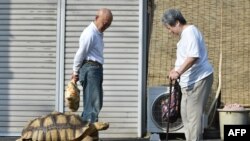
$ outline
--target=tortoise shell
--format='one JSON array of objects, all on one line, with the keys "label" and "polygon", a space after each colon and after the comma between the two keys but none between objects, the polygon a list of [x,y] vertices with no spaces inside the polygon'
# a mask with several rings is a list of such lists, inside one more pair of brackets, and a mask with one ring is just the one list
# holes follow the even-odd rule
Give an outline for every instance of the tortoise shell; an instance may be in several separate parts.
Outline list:
[{"label": "tortoise shell", "polygon": [[65,114],[58,112],[53,112],[45,116],[36,118],[32,120],[23,128],[21,138],[17,141],[22,140],[43,141],[79,141],[83,139],[87,136],[95,133],[99,131],[100,130],[106,130],[109,126],[109,124],[105,122],[97,122],[93,123],[93,124],[82,120],[80,116],[79,115],[71,114]]}]

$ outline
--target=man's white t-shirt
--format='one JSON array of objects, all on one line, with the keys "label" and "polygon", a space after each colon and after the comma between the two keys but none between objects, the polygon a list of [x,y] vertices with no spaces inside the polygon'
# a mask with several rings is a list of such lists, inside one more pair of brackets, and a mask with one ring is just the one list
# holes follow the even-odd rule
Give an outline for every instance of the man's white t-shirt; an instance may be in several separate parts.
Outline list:
[{"label": "man's white t-shirt", "polygon": [[81,34],[79,41],[79,47],[78,51],[77,51],[74,59],[73,70],[75,74],[78,74],[78,72],[84,60],[89,60],[96,61],[102,64],[104,63],[103,51],[104,47],[103,37],[103,33],[99,32],[95,24],[92,22]]},{"label": "man's white t-shirt", "polygon": [[184,29],[181,34],[181,38],[177,44],[177,50],[176,54],[177,58],[175,64],[175,70],[179,70],[177,69],[183,64],[187,57],[197,57],[198,59],[193,66],[186,71],[181,75],[180,82],[180,86],[182,87],[186,87],[197,82],[202,79],[213,73],[213,69],[211,64],[210,64],[208,60],[207,49],[202,35],[198,29],[193,25],[190,25]]}]

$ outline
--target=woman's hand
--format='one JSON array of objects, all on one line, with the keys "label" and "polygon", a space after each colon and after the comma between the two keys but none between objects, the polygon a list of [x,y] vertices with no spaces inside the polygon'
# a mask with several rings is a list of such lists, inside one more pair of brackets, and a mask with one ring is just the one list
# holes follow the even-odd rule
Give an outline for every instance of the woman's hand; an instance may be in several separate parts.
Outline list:
[{"label": "woman's hand", "polygon": [[172,69],[169,74],[169,78],[172,80],[176,80],[180,77],[180,73],[174,69]]},{"label": "woman's hand", "polygon": [[169,78],[172,80],[176,80],[187,70],[195,64],[195,62],[200,58],[194,57],[188,57],[180,67],[178,67],[178,70],[172,69],[169,74]]}]

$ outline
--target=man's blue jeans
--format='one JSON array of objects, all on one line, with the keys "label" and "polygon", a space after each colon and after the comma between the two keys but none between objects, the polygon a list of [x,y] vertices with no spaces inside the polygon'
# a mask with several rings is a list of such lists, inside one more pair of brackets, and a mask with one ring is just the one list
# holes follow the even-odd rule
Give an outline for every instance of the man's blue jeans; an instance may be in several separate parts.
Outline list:
[{"label": "man's blue jeans", "polygon": [[98,116],[101,109],[103,105],[103,90],[102,86],[103,80],[103,69],[102,65],[95,64],[91,63],[85,63],[80,69],[79,80],[83,88],[83,102],[84,110],[82,113],[83,120],[93,122],[91,123],[98,121]]}]

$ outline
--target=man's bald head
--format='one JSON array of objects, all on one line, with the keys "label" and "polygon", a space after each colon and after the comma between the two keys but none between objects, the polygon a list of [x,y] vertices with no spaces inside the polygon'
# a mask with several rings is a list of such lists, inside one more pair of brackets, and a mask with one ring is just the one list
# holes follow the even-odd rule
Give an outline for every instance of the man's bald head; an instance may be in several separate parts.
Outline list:
[{"label": "man's bald head", "polygon": [[103,9],[99,9],[97,12],[97,16],[103,16],[112,18],[113,16],[111,10],[106,8],[101,8]]},{"label": "man's bald head", "polygon": [[97,12],[95,20],[95,23],[97,27],[100,32],[104,32],[111,24],[113,20],[113,16],[111,10],[106,8],[101,8],[103,9],[99,9]]}]

